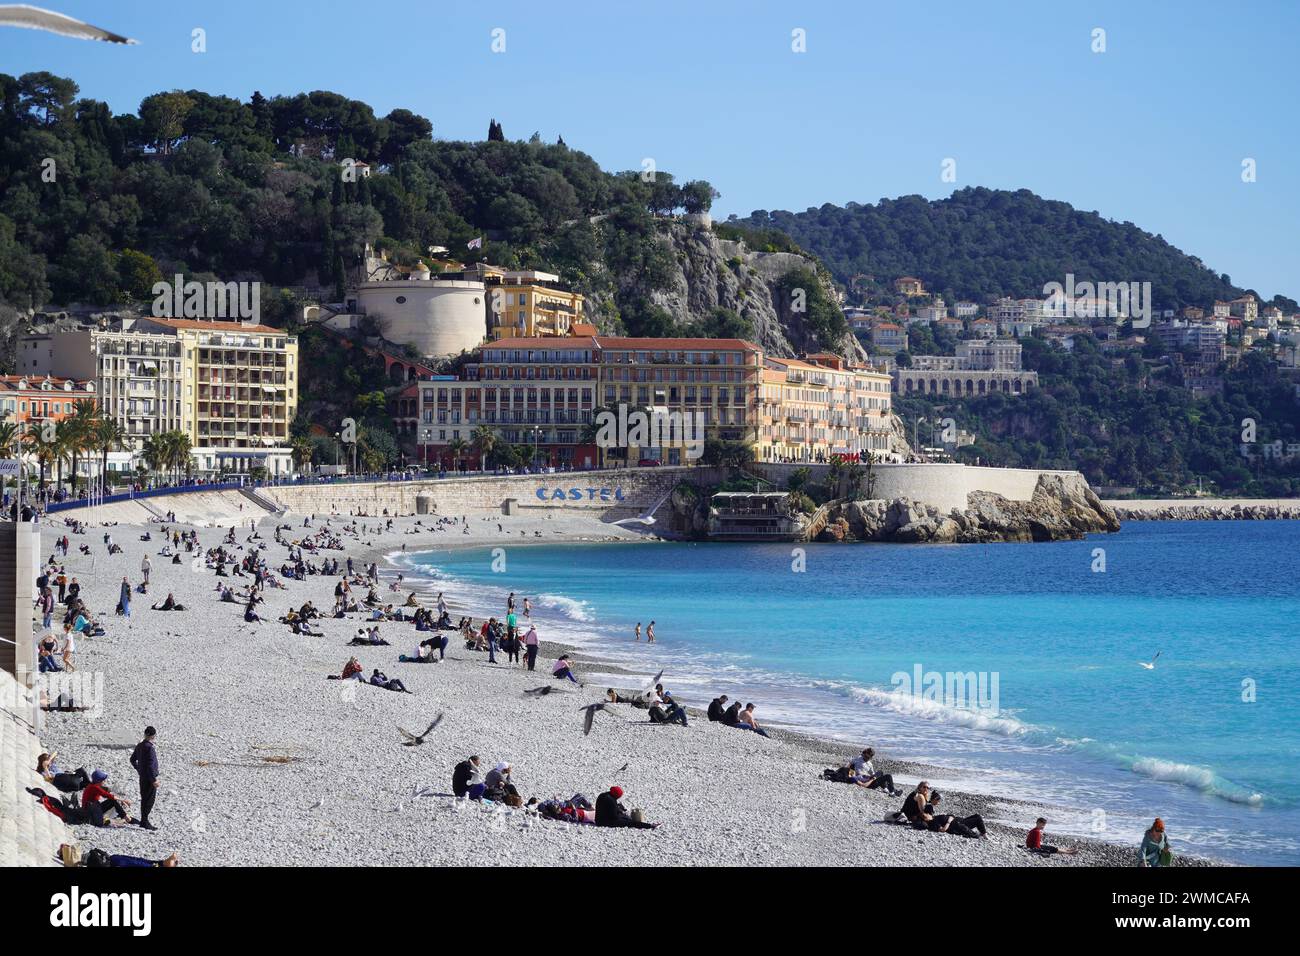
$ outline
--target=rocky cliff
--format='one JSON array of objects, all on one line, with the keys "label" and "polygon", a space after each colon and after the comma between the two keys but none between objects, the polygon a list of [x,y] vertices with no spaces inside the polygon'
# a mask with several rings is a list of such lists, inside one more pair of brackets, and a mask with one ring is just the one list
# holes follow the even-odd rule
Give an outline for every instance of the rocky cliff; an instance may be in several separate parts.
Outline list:
[{"label": "rocky cliff", "polygon": [[1100,501],[1081,476],[1041,475],[1030,501],[1013,501],[992,492],[972,492],[968,497],[968,506],[963,512],[955,509],[946,514],[932,506],[909,499],[852,501],[838,506],[820,540],[848,540],[911,543],[983,543],[1003,541],[1022,542],[1078,539],[1089,533],[1119,531],[1120,524],[1114,512]]},{"label": "rocky cliff", "polygon": [[743,241],[720,240],[706,222],[685,220],[665,223],[659,239],[670,247],[676,267],[666,288],[650,293],[650,301],[670,312],[688,334],[697,333],[717,307],[732,310],[753,324],[756,342],[767,354],[786,357],[827,348],[855,361],[865,360],[865,352],[852,333],[833,343],[821,343],[805,326],[800,315],[776,293],[778,281],[796,268],[815,272],[825,295],[834,302],[840,300],[827,273],[815,260],[791,253],[751,251]]}]

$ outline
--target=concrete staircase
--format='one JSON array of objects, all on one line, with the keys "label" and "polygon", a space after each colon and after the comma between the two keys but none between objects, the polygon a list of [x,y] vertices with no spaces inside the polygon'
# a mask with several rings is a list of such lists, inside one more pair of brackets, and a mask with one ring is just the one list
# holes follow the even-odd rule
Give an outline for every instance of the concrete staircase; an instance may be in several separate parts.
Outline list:
[{"label": "concrete staircase", "polygon": [[76,837],[63,822],[41,806],[35,798],[26,792],[27,787],[40,787],[52,795],[58,794],[53,785],[45,782],[35,770],[38,756],[45,751],[31,722],[30,708],[21,705],[18,684],[7,671],[0,670],[0,868],[42,866],[57,866],[58,847],[64,843],[76,844]]}]

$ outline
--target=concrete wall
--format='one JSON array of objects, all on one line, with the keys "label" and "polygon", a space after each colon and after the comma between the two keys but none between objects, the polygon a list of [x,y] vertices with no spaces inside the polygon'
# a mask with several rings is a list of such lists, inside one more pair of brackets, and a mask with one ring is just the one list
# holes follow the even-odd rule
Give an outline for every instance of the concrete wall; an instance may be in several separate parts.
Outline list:
[{"label": "concrete wall", "polygon": [[37,525],[27,522],[7,522],[0,525],[0,668],[11,674],[23,687],[28,686],[28,678],[34,669],[33,621],[32,602],[35,592],[34,585],[40,547],[40,533]]},{"label": "concrete wall", "polygon": [[[984,467],[950,463],[900,463],[874,465],[876,479],[874,498],[889,500],[902,497],[918,500],[946,511],[955,508],[965,511],[969,492],[982,491],[997,493],[1010,500],[1026,501],[1031,499],[1040,474],[1080,476],[1078,472]],[[802,466],[795,464],[764,464],[754,466],[753,471],[772,481],[780,488],[784,488],[790,473]],[[825,478],[829,466],[810,466],[815,479]]]},{"label": "concrete wall", "polygon": [[640,470],[600,471],[505,477],[485,476],[424,481],[319,485],[271,486],[260,488],[261,493],[297,514],[361,511],[379,516],[386,507],[390,513],[415,514],[417,497],[429,495],[439,515],[454,515],[465,512],[499,509],[506,499],[516,499],[521,507],[587,511],[642,510],[653,505],[681,479],[681,469],[650,469]]}]

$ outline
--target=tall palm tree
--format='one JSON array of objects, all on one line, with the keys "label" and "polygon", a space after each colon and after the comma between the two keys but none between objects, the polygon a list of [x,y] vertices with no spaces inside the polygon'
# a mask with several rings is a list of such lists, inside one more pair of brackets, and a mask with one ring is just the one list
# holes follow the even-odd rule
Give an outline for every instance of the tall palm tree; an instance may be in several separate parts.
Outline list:
[{"label": "tall palm tree", "polygon": [[100,453],[100,474],[107,490],[107,467],[109,454],[115,450],[125,450],[129,445],[129,433],[118,419],[100,416],[92,430],[92,448]]},{"label": "tall palm tree", "polygon": [[150,472],[158,472],[164,468],[166,457],[166,450],[163,432],[148,435],[143,441],[141,453],[145,463]]},{"label": "tall palm tree", "polygon": [[67,452],[71,461],[71,481],[73,494],[76,490],[78,458],[82,452],[89,453],[93,446],[95,428],[100,420],[98,406],[91,400],[80,400],[75,403],[74,415],[63,420],[67,423]]},{"label": "tall palm tree", "polygon": [[307,438],[303,437],[293,439],[291,443],[291,448],[292,456],[296,466],[300,471],[305,470],[306,466],[311,462],[313,455],[313,445]]},{"label": "tall palm tree", "polygon": [[456,437],[449,442],[447,450],[452,457],[453,465],[453,470],[459,470],[461,459],[470,444],[462,438]]},{"label": "tall palm tree", "polygon": [[472,446],[474,450],[480,457],[480,470],[485,470],[487,459],[497,444],[497,436],[491,427],[481,424],[473,431]]},{"label": "tall palm tree", "polygon": [[56,454],[55,442],[45,442],[43,432],[40,428],[24,430],[20,441],[29,447],[29,451],[37,460],[39,468],[39,484],[42,489],[45,485],[48,468],[54,463]]}]

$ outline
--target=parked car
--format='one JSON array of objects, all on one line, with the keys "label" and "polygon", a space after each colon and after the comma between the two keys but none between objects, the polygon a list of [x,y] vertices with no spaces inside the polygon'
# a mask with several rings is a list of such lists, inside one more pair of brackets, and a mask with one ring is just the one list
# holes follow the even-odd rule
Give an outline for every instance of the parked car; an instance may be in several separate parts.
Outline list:
[{"label": "parked car", "polygon": [[662,465],[663,463],[661,459],[641,459],[637,462],[639,467],[657,467]]}]

